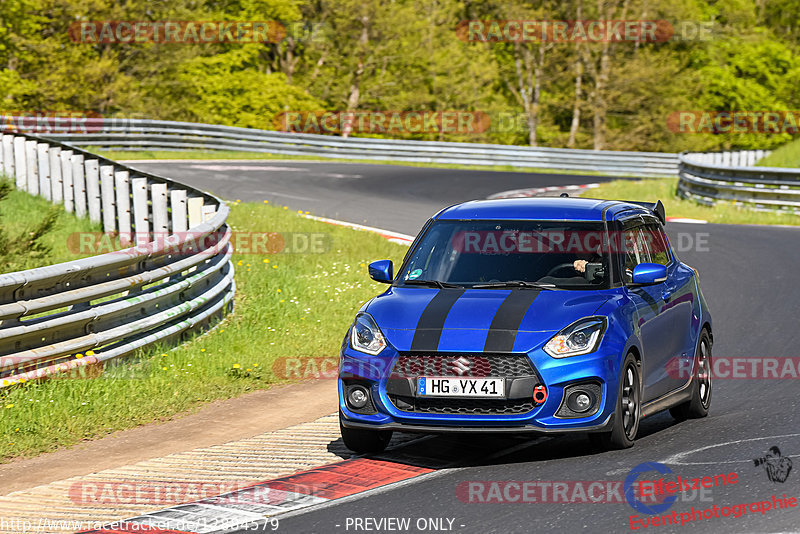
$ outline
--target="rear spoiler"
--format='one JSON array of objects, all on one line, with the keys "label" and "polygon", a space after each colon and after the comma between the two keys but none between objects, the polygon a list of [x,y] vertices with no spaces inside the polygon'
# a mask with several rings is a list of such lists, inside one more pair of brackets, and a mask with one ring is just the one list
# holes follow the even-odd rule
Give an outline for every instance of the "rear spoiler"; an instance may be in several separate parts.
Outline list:
[{"label": "rear spoiler", "polygon": [[662,224],[666,224],[666,220],[665,209],[661,201],[658,200],[654,203],[638,201],[627,201],[625,202],[643,207],[650,211],[660,220]]}]

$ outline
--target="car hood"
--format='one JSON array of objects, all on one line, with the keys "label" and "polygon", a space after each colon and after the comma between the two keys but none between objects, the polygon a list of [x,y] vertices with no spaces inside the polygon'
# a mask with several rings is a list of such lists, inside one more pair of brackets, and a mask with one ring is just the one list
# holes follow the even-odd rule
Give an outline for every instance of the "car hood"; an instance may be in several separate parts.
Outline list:
[{"label": "car hood", "polygon": [[364,310],[372,315],[390,344],[399,351],[526,352],[544,343],[557,331],[580,318],[591,315],[611,297],[610,291],[561,291],[530,289],[441,289],[417,287],[394,287],[369,302]]}]

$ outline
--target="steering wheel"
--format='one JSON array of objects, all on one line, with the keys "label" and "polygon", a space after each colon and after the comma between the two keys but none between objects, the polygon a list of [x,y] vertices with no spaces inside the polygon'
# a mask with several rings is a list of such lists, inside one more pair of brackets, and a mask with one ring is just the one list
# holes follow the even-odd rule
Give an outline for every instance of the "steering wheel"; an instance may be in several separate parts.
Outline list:
[{"label": "steering wheel", "polygon": [[574,275],[579,273],[574,269],[574,265],[573,261],[568,263],[562,263],[555,266],[549,270],[546,276],[554,276],[554,274],[560,270],[568,268],[572,269]]}]

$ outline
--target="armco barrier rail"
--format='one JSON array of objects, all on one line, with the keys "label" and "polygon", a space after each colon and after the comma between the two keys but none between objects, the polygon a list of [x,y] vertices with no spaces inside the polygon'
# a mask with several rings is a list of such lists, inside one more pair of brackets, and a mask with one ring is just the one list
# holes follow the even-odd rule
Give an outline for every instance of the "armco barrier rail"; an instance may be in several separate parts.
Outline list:
[{"label": "armco barrier rail", "polygon": [[679,170],[676,153],[606,151],[513,146],[507,145],[358,138],[345,138],[325,135],[293,133],[193,123],[136,119],[85,119],[82,124],[89,133],[47,133],[48,138],[57,139],[75,146],[91,146],[104,149],[153,150],[178,150],[195,149],[244,151],[291,155],[304,155],[382,161],[399,161],[475,165],[505,165],[523,168],[557,169],[579,172],[596,172],[616,176],[675,176]]},{"label": "armco barrier rail", "polygon": [[136,170],[73,147],[39,137],[11,132],[1,132],[0,168],[4,174],[16,180],[17,188],[64,206],[66,210],[102,225],[104,231],[137,245],[120,251],[49,266],[0,275],[0,387],[127,355],[145,346],[180,340],[183,334],[203,328],[230,309],[235,288],[227,219],[229,209],[219,198],[171,180]]},{"label": "armco barrier rail", "polygon": [[703,158],[695,154],[681,154],[678,192],[682,196],[710,205],[719,200],[740,202],[751,208],[761,210],[786,210],[800,214],[800,171],[791,169],[745,166],[728,166],[703,162]]}]

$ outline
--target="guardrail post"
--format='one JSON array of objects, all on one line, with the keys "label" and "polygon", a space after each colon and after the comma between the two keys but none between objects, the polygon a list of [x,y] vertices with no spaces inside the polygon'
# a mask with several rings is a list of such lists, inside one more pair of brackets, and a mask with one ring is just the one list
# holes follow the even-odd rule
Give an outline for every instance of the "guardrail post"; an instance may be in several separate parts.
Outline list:
[{"label": "guardrail post", "polygon": [[60,162],[61,147],[55,146],[49,147],[49,162],[51,189],[51,199],[54,204],[63,204],[63,183],[61,161]]},{"label": "guardrail post", "polygon": [[203,222],[203,207],[204,201],[202,197],[192,197],[187,200],[188,210],[189,229],[194,228]]},{"label": "guardrail post", "polygon": [[117,205],[119,238],[123,246],[128,246],[131,242],[131,234],[130,191],[129,171],[116,171],[115,176],[116,203]]},{"label": "guardrail post", "polygon": [[136,234],[135,240],[137,244],[141,243],[143,239],[149,242],[149,222],[147,180],[146,178],[134,178],[131,180],[132,186],[133,204],[134,226]]},{"label": "guardrail post", "polygon": [[216,206],[212,205],[204,205],[202,209],[203,222],[205,222],[213,218],[213,217],[216,212]]},{"label": "guardrail post", "polygon": [[74,198],[72,165],[71,161],[73,154],[73,152],[69,150],[62,150],[60,156],[61,173],[63,184],[63,201],[64,207],[67,212],[74,212]]},{"label": "guardrail post", "polygon": [[101,197],[102,203],[101,207],[104,232],[109,233],[114,232],[116,228],[115,197],[114,184],[114,169],[112,165],[104,165],[100,167],[100,177]]},{"label": "guardrail post", "polygon": [[187,221],[187,192],[184,190],[174,190],[170,192],[170,197],[172,221],[172,233],[186,232],[188,230]]},{"label": "guardrail post", "polygon": [[26,139],[23,137],[14,137],[14,144],[15,176],[17,189],[23,191],[27,190],[27,177],[26,162],[25,145]]},{"label": "guardrail post", "polygon": [[86,172],[85,178],[87,199],[89,218],[92,223],[99,223],[101,220],[101,205],[99,179],[99,164],[98,160],[86,160],[84,165]]},{"label": "guardrail post", "polygon": [[169,220],[167,204],[167,184],[155,183],[151,185],[151,193],[153,233],[159,237],[168,235],[169,231]]},{"label": "guardrail post", "polygon": [[82,154],[74,154],[72,157],[72,170],[73,186],[75,205],[75,212],[78,217],[85,217],[87,212],[87,200],[85,174],[84,157]]},{"label": "guardrail post", "polygon": [[37,143],[35,140],[25,141],[26,176],[27,174],[26,187],[26,191],[33,195],[39,195],[38,167],[37,164]]},{"label": "guardrail post", "polygon": [[2,137],[2,150],[4,155],[3,164],[3,168],[4,172],[9,179],[15,176],[14,154],[14,146],[13,148],[14,138],[12,135],[4,134]]},{"label": "guardrail post", "polygon": [[47,200],[52,200],[52,194],[50,180],[51,180],[49,162],[49,145],[45,143],[37,143],[38,161],[38,184],[40,195]]}]

